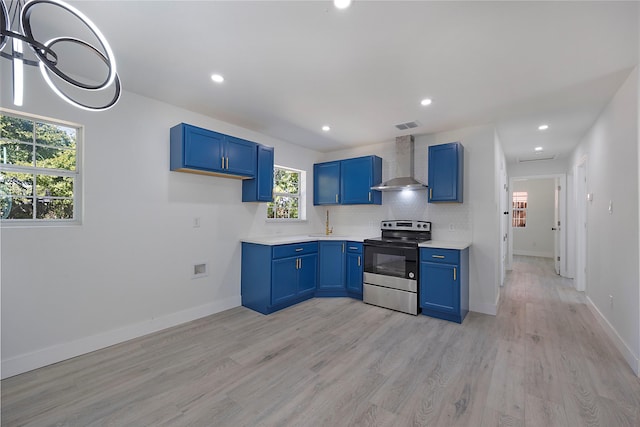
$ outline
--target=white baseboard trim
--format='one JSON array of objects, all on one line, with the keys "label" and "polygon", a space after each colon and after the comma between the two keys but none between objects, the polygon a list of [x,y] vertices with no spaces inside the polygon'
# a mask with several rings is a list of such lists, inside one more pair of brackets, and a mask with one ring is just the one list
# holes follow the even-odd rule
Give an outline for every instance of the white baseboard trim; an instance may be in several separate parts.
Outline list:
[{"label": "white baseboard trim", "polygon": [[534,251],[518,250],[514,250],[513,253],[514,255],[529,256],[538,257],[549,258],[553,259],[554,256],[552,252],[542,251]]},{"label": "white baseboard trim", "polygon": [[612,340],[617,349],[619,350],[636,375],[640,377],[640,359],[625,342],[608,320],[604,316],[591,299],[587,296],[586,298],[588,303],[587,305],[590,309],[607,334]]},{"label": "white baseboard trim", "polygon": [[84,354],[104,348],[168,328],[236,307],[241,306],[241,296],[236,296],[163,316],[102,333],[86,337],[73,341],[52,346],[6,359],[1,361],[1,379],[6,378]]}]

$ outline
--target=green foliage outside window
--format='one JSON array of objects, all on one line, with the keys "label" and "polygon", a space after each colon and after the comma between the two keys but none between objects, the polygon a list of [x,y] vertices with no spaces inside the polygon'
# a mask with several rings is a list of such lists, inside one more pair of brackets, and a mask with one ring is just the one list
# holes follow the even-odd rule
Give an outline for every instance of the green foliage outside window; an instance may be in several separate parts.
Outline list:
[{"label": "green foliage outside window", "polygon": [[7,219],[74,219],[74,187],[77,164],[77,129],[4,114],[0,114],[0,218]]},{"label": "green foliage outside window", "polygon": [[283,168],[276,166],[274,169],[274,190],[273,192],[274,198],[273,202],[269,202],[267,206],[267,218],[288,219],[299,219],[300,182],[300,172],[295,170]]}]

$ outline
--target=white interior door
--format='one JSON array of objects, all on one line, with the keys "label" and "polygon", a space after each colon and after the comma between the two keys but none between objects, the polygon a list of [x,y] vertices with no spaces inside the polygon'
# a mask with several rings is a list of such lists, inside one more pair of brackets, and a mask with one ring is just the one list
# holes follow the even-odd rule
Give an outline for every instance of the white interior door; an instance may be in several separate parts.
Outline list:
[{"label": "white interior door", "polygon": [[510,268],[508,260],[509,234],[508,230],[510,229],[509,188],[507,182],[506,170],[502,175],[501,182],[503,189],[500,202],[501,224],[501,287],[504,283],[506,274],[506,270]]},{"label": "white interior door", "polygon": [[560,208],[561,192],[560,179],[558,178],[555,179],[554,200],[554,222],[552,226],[554,237],[554,262],[555,270],[556,274],[561,275],[561,265],[560,260],[561,249],[560,247],[561,235]]}]

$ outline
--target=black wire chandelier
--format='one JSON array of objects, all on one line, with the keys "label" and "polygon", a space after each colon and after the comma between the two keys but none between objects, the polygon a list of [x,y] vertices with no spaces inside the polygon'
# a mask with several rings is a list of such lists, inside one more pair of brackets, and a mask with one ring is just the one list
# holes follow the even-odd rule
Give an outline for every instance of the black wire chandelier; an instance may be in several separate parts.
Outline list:
[{"label": "black wire chandelier", "polygon": [[[116,65],[113,52],[105,37],[93,22],[81,12],[72,6],[59,0],[15,0],[8,9],[4,0],[0,0],[0,56],[12,61],[13,73],[13,100],[15,105],[21,106],[23,102],[24,78],[23,65],[38,66],[42,76],[49,87],[63,100],[76,107],[90,111],[101,111],[109,109],[119,100],[121,92],[121,83],[116,71]],[[55,37],[43,42],[34,38],[31,20],[31,14],[41,4],[49,4],[60,8],[77,18],[93,34],[99,45],[98,47],[83,40],[69,36]],[[58,65],[58,55],[55,50],[56,45],[69,43],[77,45],[97,56],[106,65],[108,73],[101,83],[93,83],[81,82],[62,71]],[[112,90],[114,94],[111,100],[101,105],[92,105],[75,99],[63,91],[60,87],[60,80],[77,89],[89,91],[102,91],[106,89]],[[35,60],[24,58],[24,42],[28,45],[35,56]],[[6,46],[11,46],[10,52],[4,52]],[[57,76],[58,84],[51,78]]]}]

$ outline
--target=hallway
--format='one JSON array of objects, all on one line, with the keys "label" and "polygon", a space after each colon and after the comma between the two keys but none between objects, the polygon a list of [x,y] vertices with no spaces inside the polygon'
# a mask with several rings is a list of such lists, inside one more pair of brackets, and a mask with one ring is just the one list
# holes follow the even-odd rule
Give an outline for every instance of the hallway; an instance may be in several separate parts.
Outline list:
[{"label": "hallway", "polygon": [[[498,315],[501,331],[498,357],[504,359],[510,379],[505,380],[505,399],[512,399],[512,407],[521,405],[519,399],[524,391],[524,409],[526,425],[537,426],[563,425],[640,426],[640,382],[604,331],[588,307],[584,294],[573,290],[573,280],[556,276],[552,259],[521,256],[515,256],[512,271],[507,274]],[[523,391],[517,386],[524,383]],[[515,387],[508,393],[509,385]]]}]

